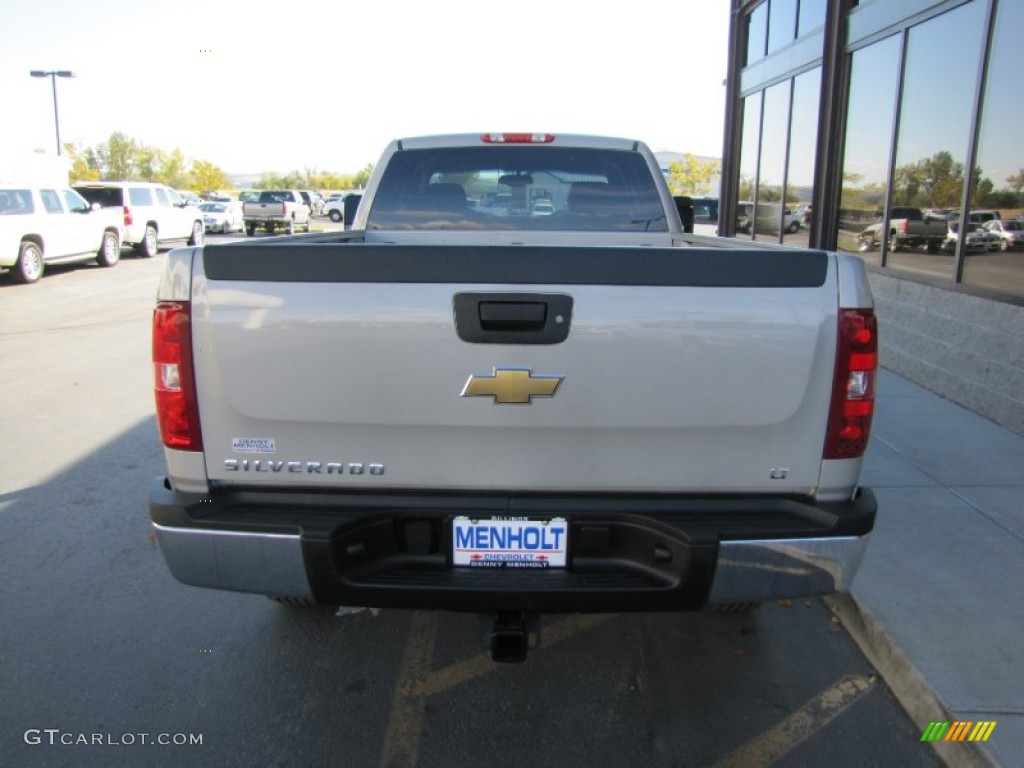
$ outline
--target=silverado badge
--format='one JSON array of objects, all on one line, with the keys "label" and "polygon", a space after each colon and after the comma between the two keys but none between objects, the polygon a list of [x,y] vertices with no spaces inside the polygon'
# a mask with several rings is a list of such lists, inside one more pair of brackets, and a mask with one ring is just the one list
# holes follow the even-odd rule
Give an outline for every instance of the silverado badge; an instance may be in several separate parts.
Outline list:
[{"label": "silverado badge", "polygon": [[532,404],[532,397],[553,397],[565,376],[534,376],[531,369],[502,369],[494,368],[491,375],[470,375],[461,393],[460,397],[491,396],[495,404]]}]

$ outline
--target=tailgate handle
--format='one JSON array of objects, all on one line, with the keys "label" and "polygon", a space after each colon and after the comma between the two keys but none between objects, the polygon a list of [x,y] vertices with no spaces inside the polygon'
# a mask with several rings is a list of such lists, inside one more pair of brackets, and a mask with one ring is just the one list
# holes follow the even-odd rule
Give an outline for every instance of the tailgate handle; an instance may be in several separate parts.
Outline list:
[{"label": "tailgate handle", "polygon": [[544,330],[548,306],[546,302],[525,302],[481,301],[479,305],[479,317],[482,330],[489,331],[510,331],[536,332]]},{"label": "tailgate handle", "polygon": [[455,330],[461,340],[471,343],[500,344],[559,344],[569,336],[574,298],[570,295],[551,293],[477,293],[468,292],[454,294],[453,299]]}]

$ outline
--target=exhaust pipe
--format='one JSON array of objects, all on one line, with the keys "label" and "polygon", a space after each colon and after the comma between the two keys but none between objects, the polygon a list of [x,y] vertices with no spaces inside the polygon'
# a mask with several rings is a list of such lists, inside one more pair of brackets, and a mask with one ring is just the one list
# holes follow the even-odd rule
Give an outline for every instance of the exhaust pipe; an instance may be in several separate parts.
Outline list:
[{"label": "exhaust pipe", "polygon": [[490,646],[492,661],[506,663],[524,663],[527,657],[529,636],[528,617],[526,613],[521,611],[498,612],[490,637]]}]

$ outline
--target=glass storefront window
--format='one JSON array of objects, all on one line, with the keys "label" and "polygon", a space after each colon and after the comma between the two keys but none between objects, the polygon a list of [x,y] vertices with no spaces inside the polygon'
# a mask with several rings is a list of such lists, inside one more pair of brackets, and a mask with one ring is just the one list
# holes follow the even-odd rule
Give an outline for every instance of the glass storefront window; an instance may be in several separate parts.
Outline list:
[{"label": "glass storefront window", "polygon": [[768,5],[767,0],[749,13],[747,21],[747,49],[746,64],[752,64],[765,57],[766,51],[767,37]]},{"label": "glass storefront window", "polygon": [[760,237],[778,242],[787,225],[784,218],[784,190],[791,81],[785,81],[765,90],[763,112],[760,160],[758,177],[754,232],[756,238]]},{"label": "glass storefront window", "polygon": [[[920,209],[925,219],[921,222],[908,221],[905,234],[901,226],[888,225],[890,249],[885,265],[949,280],[953,279],[953,255],[958,239],[946,224],[961,203],[964,187],[964,174],[986,4],[977,0],[909,29],[903,91],[892,193],[893,207]],[[940,220],[947,235],[931,236]],[[913,236],[916,227],[923,227],[925,236]],[[900,221],[908,220],[901,212]]]},{"label": "glass storefront window", "polygon": [[813,192],[815,154],[817,139],[817,127],[821,82],[821,69],[817,68],[798,76],[794,82],[786,193],[785,226],[783,230],[784,241],[788,244],[804,247],[808,246],[812,214],[811,204]]},{"label": "glass storefront window", "polygon": [[900,41],[899,36],[893,36],[852,53],[845,146],[842,164],[842,187],[838,217],[838,250],[859,253],[868,263],[880,265],[881,219],[888,191],[888,165],[891,152],[891,138],[899,76]]},{"label": "glass storefront window", "polygon": [[752,235],[754,189],[757,176],[759,143],[761,118],[762,92],[757,92],[743,100],[743,128],[740,158],[739,200],[736,213],[735,230],[737,236]]},{"label": "glass storefront window", "polygon": [[800,0],[797,32],[797,36],[800,37],[815,29],[824,25],[826,17],[827,0]]},{"label": "glass storefront window", "polygon": [[972,189],[969,220],[976,220],[989,234],[984,250],[978,244],[964,255],[963,279],[965,283],[1024,296],[1024,144],[1021,140],[1021,127],[1024,123],[1024,97],[1021,93],[1019,37],[1024,27],[1024,3],[1000,2],[996,18],[980,127],[975,183]]},{"label": "glass storefront window", "polygon": [[771,0],[769,11],[768,54],[776,51],[793,41],[795,37],[797,16],[797,0]]}]

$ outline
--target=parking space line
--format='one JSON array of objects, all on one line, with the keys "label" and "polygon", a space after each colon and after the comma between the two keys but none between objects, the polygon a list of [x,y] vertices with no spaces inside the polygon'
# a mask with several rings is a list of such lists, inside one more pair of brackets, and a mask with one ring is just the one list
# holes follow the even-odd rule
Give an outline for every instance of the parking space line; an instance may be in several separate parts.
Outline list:
[{"label": "parking space line", "polygon": [[381,759],[381,768],[410,768],[418,763],[418,751],[424,713],[424,697],[416,692],[419,686],[429,673],[435,643],[437,627],[437,614],[433,611],[414,611],[410,623],[409,636],[399,669],[395,692]]},{"label": "parking space line", "polygon": [[[502,668],[506,666],[493,661],[488,653],[481,653],[464,661],[453,664],[434,672],[422,679],[416,689],[417,694],[426,697],[439,693],[472,679]],[[614,618],[618,614],[585,614],[583,615],[571,615],[544,629],[542,636],[542,647],[547,648],[600,625]]]},{"label": "parking space line", "polygon": [[[402,658],[380,764],[382,768],[411,768],[417,764],[426,698],[507,666],[493,661],[488,653],[482,653],[435,671],[430,670],[437,632],[437,613],[433,611],[416,611],[413,615],[409,632],[409,639]],[[573,614],[544,629],[542,636],[543,648],[550,647],[609,621],[618,614]]]},{"label": "parking space line", "polygon": [[716,768],[763,768],[770,765],[791,751],[838,716],[862,696],[873,688],[875,681],[874,676],[847,676],[817,696],[777,725],[731,753],[716,764]]}]

